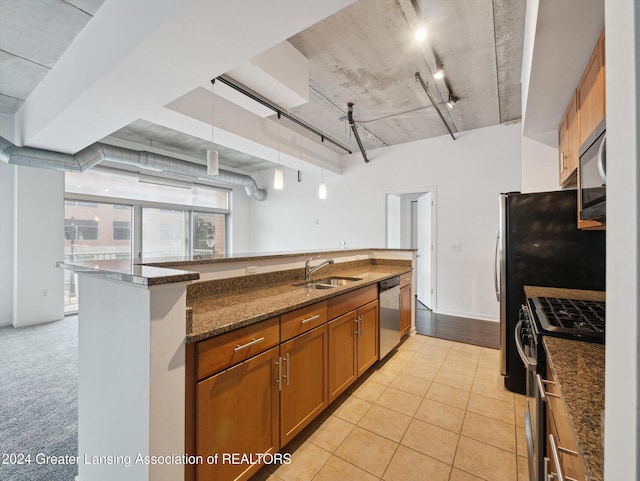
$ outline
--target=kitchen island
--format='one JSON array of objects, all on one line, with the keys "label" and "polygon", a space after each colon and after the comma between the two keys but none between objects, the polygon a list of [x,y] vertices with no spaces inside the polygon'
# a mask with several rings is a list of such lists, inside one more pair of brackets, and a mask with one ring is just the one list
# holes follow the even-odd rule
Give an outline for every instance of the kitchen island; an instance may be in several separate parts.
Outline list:
[{"label": "kitchen island", "polygon": [[[59,267],[78,272],[81,293],[79,307],[79,458],[100,456],[133,462],[79,464],[78,481],[110,479],[141,480],[183,480],[191,459],[186,457],[186,361],[187,343],[197,342],[327,298],[340,292],[348,293],[376,283],[379,279],[410,271],[414,262],[413,250],[351,249],[347,250],[242,255],[206,258],[155,260],[138,265],[115,264],[111,262],[82,264],[58,263]],[[304,279],[304,264],[310,259],[313,266],[330,256],[336,262],[313,277],[332,274],[359,278],[351,284],[328,292],[295,285]]]}]

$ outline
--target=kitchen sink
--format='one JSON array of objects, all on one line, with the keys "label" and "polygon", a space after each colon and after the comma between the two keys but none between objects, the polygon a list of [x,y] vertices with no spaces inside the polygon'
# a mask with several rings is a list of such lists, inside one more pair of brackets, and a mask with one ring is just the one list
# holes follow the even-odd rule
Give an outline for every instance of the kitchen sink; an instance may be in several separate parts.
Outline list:
[{"label": "kitchen sink", "polygon": [[349,277],[338,277],[335,276],[327,278],[311,281],[306,281],[294,285],[298,286],[316,289],[328,289],[346,285],[353,282],[357,281],[362,280],[361,278]]}]

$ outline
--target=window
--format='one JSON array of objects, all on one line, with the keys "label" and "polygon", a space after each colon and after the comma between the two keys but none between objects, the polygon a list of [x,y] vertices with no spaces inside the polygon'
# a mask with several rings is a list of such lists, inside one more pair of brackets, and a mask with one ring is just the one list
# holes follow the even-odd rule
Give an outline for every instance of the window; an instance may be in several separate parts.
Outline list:
[{"label": "window", "polygon": [[[65,242],[65,261],[72,262],[93,261],[117,259],[130,259],[132,251],[131,235],[132,207],[125,204],[124,208],[114,209],[114,204],[98,202],[90,202],[71,200],[65,200],[65,218],[64,222]],[[65,270],[65,313],[77,311],[78,294],[77,289],[77,280],[73,272]]]},{"label": "window", "polygon": [[113,240],[131,240],[131,221],[113,221]]},{"label": "window", "polygon": [[214,214],[198,212],[193,212],[193,233],[192,237],[193,251],[193,255],[211,255],[215,253],[225,253],[225,224],[226,216],[222,214]]},{"label": "window", "polygon": [[143,258],[174,257],[182,257],[188,255],[189,251],[188,246],[188,232],[187,228],[189,219],[189,211],[160,209],[156,208],[142,208],[142,229],[143,235],[142,254]]},{"label": "window", "polygon": [[71,218],[72,219],[65,219],[65,239],[68,240],[78,241],[85,240],[98,240],[98,228],[99,226],[98,221],[92,220],[87,220]]}]

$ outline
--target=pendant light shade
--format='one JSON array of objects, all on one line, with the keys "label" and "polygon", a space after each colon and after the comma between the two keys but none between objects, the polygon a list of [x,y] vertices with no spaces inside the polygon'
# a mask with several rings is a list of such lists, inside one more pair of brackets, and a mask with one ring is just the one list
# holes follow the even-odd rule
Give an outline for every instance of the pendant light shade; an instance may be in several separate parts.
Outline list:
[{"label": "pendant light shade", "polygon": [[207,150],[207,175],[211,176],[215,176],[219,175],[219,164],[218,151]]},{"label": "pendant light shade", "polygon": [[318,199],[325,200],[327,199],[327,190],[326,183],[323,182],[319,184],[318,196],[320,198]]},{"label": "pendant light shade", "polygon": [[[219,158],[218,151],[209,149],[207,151],[207,176],[215,176],[219,175]],[[214,103],[214,88],[215,78],[211,82],[211,137],[212,149],[215,148],[214,137],[215,116]]]},{"label": "pendant light shade", "polygon": [[284,173],[282,169],[280,168],[276,168],[274,174],[274,189],[279,190],[283,190],[284,186]]}]

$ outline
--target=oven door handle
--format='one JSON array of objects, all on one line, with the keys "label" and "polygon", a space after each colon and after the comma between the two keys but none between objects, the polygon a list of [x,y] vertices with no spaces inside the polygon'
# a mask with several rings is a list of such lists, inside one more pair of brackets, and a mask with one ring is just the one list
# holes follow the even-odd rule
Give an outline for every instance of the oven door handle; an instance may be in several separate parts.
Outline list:
[{"label": "oven door handle", "polygon": [[535,371],[537,366],[537,362],[535,358],[527,356],[522,345],[520,333],[522,325],[522,320],[519,320],[516,325],[515,330],[515,342],[518,353],[527,370]]}]

